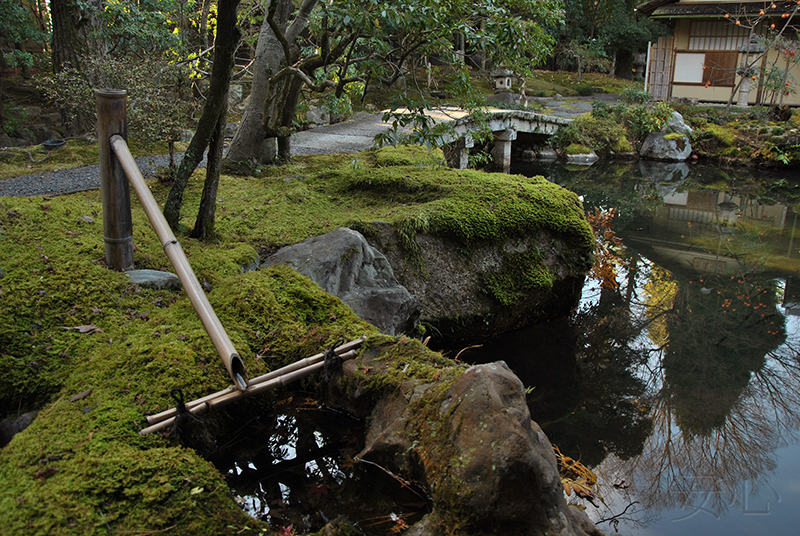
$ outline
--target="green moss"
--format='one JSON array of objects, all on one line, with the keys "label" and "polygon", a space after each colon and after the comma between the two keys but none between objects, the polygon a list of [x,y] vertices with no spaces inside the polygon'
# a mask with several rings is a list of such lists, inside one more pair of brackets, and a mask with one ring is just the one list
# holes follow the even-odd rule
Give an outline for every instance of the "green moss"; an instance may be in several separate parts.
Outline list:
[{"label": "green moss", "polygon": [[425,147],[414,145],[402,145],[398,146],[391,146],[382,148],[376,151],[376,164],[381,167],[390,166],[442,166],[446,165],[443,152],[438,148],[430,150]]},{"label": "green moss", "polygon": [[[47,341],[39,359],[52,365],[46,386],[26,378],[27,363],[1,376],[9,406],[27,391],[31,397],[56,393],[28,430],[20,434],[0,453],[0,474],[7,485],[0,493],[0,521],[14,533],[39,534],[90,534],[115,530],[162,530],[173,526],[183,534],[221,534],[231,525],[267,528],[244,515],[233,502],[221,475],[194,451],[180,447],[156,435],[142,437],[137,434],[145,413],[161,411],[173,404],[168,393],[174,387],[184,388],[188,400],[218,390],[231,381],[186,296],[165,291],[149,291],[125,284],[126,276],[106,270],[90,258],[64,265],[55,244],[49,244],[51,271],[45,270],[30,282],[14,263],[2,283],[4,315],[15,317],[7,307],[17,307],[23,319],[20,326],[4,326],[4,361],[24,359],[31,340]],[[263,271],[220,277],[209,297],[252,376],[295,359],[313,354],[340,338],[350,339],[375,330],[355,317],[340,301],[324,293],[318,286],[284,266]],[[25,207],[13,219],[38,218],[36,210]],[[95,325],[97,329],[83,334],[63,326]],[[51,318],[47,311],[63,312],[69,303],[69,318]],[[69,398],[88,389],[92,393],[73,403]],[[36,318],[41,322],[35,335],[27,323]],[[275,359],[256,359],[257,352]],[[3,237],[11,235],[4,226]]]},{"label": "green moss", "polygon": [[[574,140],[578,145],[582,145],[601,153],[626,153],[634,150],[627,137],[626,130],[623,123],[617,119],[609,112],[595,114],[591,113],[586,113],[579,116],[574,120],[571,126],[574,131]],[[584,154],[590,151],[585,151],[581,153],[566,153],[569,154]]]},{"label": "green moss", "polygon": [[587,154],[592,152],[591,148],[584,145],[573,143],[566,147],[565,151],[567,155]]},{"label": "green moss", "polygon": [[616,154],[625,154],[634,152],[634,148],[626,136],[623,135],[615,140],[611,147],[612,152]]},{"label": "green moss", "polygon": [[664,139],[671,140],[685,139],[685,135],[684,135],[680,133],[672,132],[674,133],[669,133],[664,136]]},{"label": "green moss", "polygon": [[703,126],[703,132],[712,138],[715,142],[723,147],[730,147],[736,145],[736,129],[726,126],[722,126],[710,123]]},{"label": "green moss", "polygon": [[554,276],[544,264],[540,254],[536,250],[520,253],[513,253],[506,256],[501,271],[485,275],[484,284],[492,296],[505,305],[510,307],[516,305],[527,297],[531,292],[551,289],[554,281]]}]

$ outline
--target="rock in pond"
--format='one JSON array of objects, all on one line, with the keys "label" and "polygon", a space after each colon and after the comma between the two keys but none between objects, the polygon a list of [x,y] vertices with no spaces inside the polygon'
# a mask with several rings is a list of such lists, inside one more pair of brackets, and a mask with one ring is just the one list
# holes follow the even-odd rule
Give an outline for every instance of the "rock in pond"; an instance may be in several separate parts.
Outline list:
[{"label": "rock in pond", "polygon": [[[421,258],[422,270],[403,251],[397,231],[393,225],[385,222],[372,222],[368,241],[386,255],[399,282],[415,296],[422,312],[421,320],[436,328],[432,333],[439,341],[450,342],[473,341],[525,326],[549,317],[568,314],[577,304],[585,277],[592,264],[589,252],[569,244],[565,237],[544,229],[519,237],[509,237],[498,243],[483,242],[467,248],[462,242],[450,236],[420,232],[415,238]],[[506,274],[516,259],[537,258],[552,279],[552,285],[547,289],[526,289],[520,292],[518,301],[512,307],[501,302],[487,290],[487,280],[500,274]],[[532,264],[523,263],[528,271],[524,277],[529,277]]]},{"label": "rock in pond", "polygon": [[[552,445],[537,424],[531,420],[523,384],[503,361],[470,367],[458,377],[440,384],[406,381],[394,395],[382,397],[371,411],[365,447],[358,457],[381,465],[423,482],[433,497],[434,510],[409,530],[409,534],[420,536],[437,536],[443,527],[460,526],[466,534],[500,535],[515,534],[578,536],[603,534],[566,503]],[[379,367],[380,355],[375,360],[345,364],[344,374],[354,379],[364,367]],[[350,389],[351,394],[338,399],[346,406],[357,401],[360,393],[370,391],[365,383],[363,388]],[[369,372],[366,378],[356,382],[369,382]]]},{"label": "rock in pond", "polygon": [[689,139],[684,135],[676,133],[666,134],[662,132],[655,132],[648,135],[642,145],[640,152],[640,158],[661,161],[685,161],[691,156],[692,148]]},{"label": "rock in pond", "polygon": [[359,317],[375,326],[384,334],[393,335],[413,332],[419,315],[419,308],[416,300],[405,287],[399,284],[386,257],[370,245],[360,233],[346,228],[339,228],[329,233],[308,239],[296,245],[284,247],[261,263],[262,268],[279,264],[287,265],[311,279],[331,295],[338,297],[354,311]]}]

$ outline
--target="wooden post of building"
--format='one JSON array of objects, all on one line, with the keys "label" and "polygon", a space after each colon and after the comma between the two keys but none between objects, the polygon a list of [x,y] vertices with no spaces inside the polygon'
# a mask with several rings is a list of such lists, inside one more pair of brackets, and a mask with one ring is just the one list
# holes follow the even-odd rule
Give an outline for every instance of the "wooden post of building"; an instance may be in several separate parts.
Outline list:
[{"label": "wooden post of building", "polygon": [[96,89],[97,113],[97,131],[99,147],[99,154],[106,263],[114,270],[125,271],[133,269],[133,253],[134,249],[129,184],[122,167],[110,147],[110,136],[117,134],[127,140],[126,110],[127,100],[125,90]]}]

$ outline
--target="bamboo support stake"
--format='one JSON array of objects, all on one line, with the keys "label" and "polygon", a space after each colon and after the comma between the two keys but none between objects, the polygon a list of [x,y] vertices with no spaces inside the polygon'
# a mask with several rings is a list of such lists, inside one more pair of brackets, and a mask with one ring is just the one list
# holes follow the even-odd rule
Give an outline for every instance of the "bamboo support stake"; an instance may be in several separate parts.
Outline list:
[{"label": "bamboo support stake", "polygon": [[[324,358],[325,353],[318,353],[313,356],[306,358],[263,375],[249,380],[248,385],[252,387],[283,375],[316,363],[321,362]],[[187,408],[191,411],[194,407],[223,397],[235,391],[233,387],[229,386],[228,388],[208,395],[190,402],[186,403]],[[361,346],[366,339],[366,335],[341,345],[333,349],[337,356],[357,348]],[[152,425],[175,416],[176,408],[171,408],[157,414],[151,415],[146,417],[148,424]]]},{"label": "bamboo support stake", "polygon": [[121,90],[96,89],[95,93],[97,106],[97,128],[99,143],[99,157],[103,214],[103,225],[106,263],[114,270],[125,271],[134,269],[134,247],[130,198],[129,188],[119,162],[105,141],[112,135],[117,135],[124,139],[127,137],[126,109],[127,101],[126,92]]},{"label": "bamboo support stake", "polygon": [[194,308],[211,339],[236,387],[240,390],[246,389],[248,382],[244,364],[210,304],[180,245],[164,217],[130,152],[124,139],[118,135],[112,135],[109,141],[112,149],[122,166],[161,242],[165,252],[170,260]]},{"label": "bamboo support stake", "polygon": [[[195,405],[189,408],[190,413],[196,415],[208,409],[220,408],[248,396],[272,389],[282,387],[293,381],[304,378],[324,367],[324,361],[320,361],[255,385],[251,384],[246,390],[238,391],[232,390],[225,394],[204,402],[195,401]],[[165,429],[173,425],[176,417],[174,416],[140,430],[139,435],[145,435]],[[342,360],[348,360],[353,358],[357,355],[355,350],[350,350],[339,355]]]}]

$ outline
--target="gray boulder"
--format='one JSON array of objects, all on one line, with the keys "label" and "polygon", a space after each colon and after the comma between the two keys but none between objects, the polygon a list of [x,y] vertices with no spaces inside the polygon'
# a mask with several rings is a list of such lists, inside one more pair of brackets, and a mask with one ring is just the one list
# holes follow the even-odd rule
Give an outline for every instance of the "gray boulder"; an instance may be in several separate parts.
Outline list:
[{"label": "gray boulder", "polygon": [[585,153],[571,154],[566,155],[566,163],[574,165],[584,165],[589,166],[593,164],[599,160],[598,156],[592,149],[589,153]]},{"label": "gray boulder", "polygon": [[277,264],[287,265],[314,281],[328,293],[338,297],[354,311],[359,317],[375,326],[384,334],[393,335],[412,332],[415,328],[419,314],[419,308],[416,300],[407,289],[399,284],[386,257],[370,245],[360,233],[346,228],[339,228],[327,234],[311,238],[293,246],[284,247],[264,261],[261,265],[262,269]]},{"label": "gray boulder", "polygon": [[331,119],[330,112],[323,108],[311,105],[305,115],[307,122],[314,126],[323,126],[331,123]]},{"label": "gray boulder", "polygon": [[648,135],[643,144],[640,150],[640,158],[661,161],[671,161],[678,162],[687,160],[691,156],[692,148],[689,139],[684,135],[675,133],[667,134],[660,132],[655,132]]},{"label": "gray boulder", "polygon": [[124,273],[130,279],[132,284],[148,288],[157,288],[180,289],[181,285],[180,279],[173,273],[155,270],[144,269],[140,270],[131,270]]},{"label": "gray boulder", "polygon": [[15,417],[8,417],[0,421],[0,449],[10,442],[14,435],[26,429],[33,421],[37,415],[36,411],[26,412]]},{"label": "gray boulder", "polygon": [[556,162],[558,159],[558,153],[554,149],[550,148],[540,148],[537,152],[537,160],[545,162]]},{"label": "gray boulder", "polygon": [[682,134],[686,136],[687,138],[692,136],[693,129],[685,123],[682,115],[677,112],[673,112],[664,130],[669,133],[670,132]]}]

